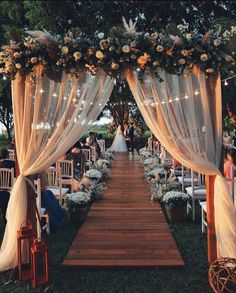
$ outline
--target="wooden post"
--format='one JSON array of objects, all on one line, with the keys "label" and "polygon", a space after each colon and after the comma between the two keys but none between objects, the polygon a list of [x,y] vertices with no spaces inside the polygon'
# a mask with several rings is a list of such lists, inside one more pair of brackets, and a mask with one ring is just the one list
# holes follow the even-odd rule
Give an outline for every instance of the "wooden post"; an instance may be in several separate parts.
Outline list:
[{"label": "wooden post", "polygon": [[207,229],[208,247],[208,259],[209,263],[212,263],[217,257],[216,235],[215,230],[215,226],[214,207],[214,186],[215,176],[206,176],[206,182],[207,192],[206,196],[207,204],[207,225],[208,225]]}]

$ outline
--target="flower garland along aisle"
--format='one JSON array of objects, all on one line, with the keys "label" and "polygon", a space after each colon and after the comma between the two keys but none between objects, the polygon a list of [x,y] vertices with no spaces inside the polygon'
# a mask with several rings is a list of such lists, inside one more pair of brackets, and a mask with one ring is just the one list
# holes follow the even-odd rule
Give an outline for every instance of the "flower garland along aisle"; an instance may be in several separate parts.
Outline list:
[{"label": "flower garland along aisle", "polygon": [[90,170],[85,173],[85,177],[80,181],[79,186],[79,191],[71,194],[68,194],[65,203],[65,208],[69,215],[71,223],[82,223],[87,215],[89,208],[92,202],[96,200],[101,200],[104,196],[104,192],[107,188],[105,183],[103,181],[111,178],[110,172],[108,167],[110,167],[112,163],[112,154],[106,151],[106,157],[111,159],[100,159],[95,162]]},{"label": "flower garland along aisle", "polygon": [[[139,150],[140,160],[144,168],[145,172],[144,176],[152,183],[151,190],[151,201],[158,201],[165,204],[166,208],[167,214],[171,222],[180,221],[184,219],[186,211],[186,207],[188,199],[188,195],[180,191],[181,187],[181,183],[173,175],[168,165],[166,165],[164,161],[162,161],[159,154],[153,155],[151,151],[145,148]],[[178,211],[173,213],[173,210]]]}]

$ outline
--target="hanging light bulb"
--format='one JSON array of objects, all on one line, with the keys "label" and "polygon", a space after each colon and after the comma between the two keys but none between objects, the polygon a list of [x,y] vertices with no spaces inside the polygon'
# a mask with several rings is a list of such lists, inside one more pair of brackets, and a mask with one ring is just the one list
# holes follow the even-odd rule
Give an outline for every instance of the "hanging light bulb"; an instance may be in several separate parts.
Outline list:
[{"label": "hanging light bulb", "polygon": [[53,97],[57,97],[57,95],[54,91],[53,96]]},{"label": "hanging light bulb", "polygon": [[186,94],[184,98],[187,99],[190,97]]},{"label": "hanging light bulb", "polygon": [[3,80],[6,80],[7,79],[6,75],[3,75]]},{"label": "hanging light bulb", "polygon": [[172,103],[172,99],[168,99],[170,100],[167,102]]},{"label": "hanging light bulb", "polygon": [[40,93],[44,93],[44,90],[42,89],[40,89]]},{"label": "hanging light bulb", "polygon": [[229,85],[228,84],[227,80],[225,80],[224,83],[225,86]]},{"label": "hanging light bulb", "polygon": [[176,96],[175,101],[179,101],[179,98],[177,97]]},{"label": "hanging light bulb", "polygon": [[199,91],[197,90],[195,90],[194,95],[198,95],[199,93]]}]

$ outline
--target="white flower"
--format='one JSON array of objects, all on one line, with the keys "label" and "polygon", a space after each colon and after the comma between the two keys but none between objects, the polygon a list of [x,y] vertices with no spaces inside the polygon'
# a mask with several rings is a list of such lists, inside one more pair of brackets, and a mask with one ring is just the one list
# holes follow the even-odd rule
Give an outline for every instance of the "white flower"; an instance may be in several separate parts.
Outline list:
[{"label": "white flower", "polygon": [[112,62],[111,67],[113,70],[117,70],[119,68],[119,64],[117,63]]},{"label": "white flower", "polygon": [[15,66],[18,70],[19,69],[22,67],[20,63],[16,63]]},{"label": "white flower", "polygon": [[89,203],[91,199],[91,193],[88,191],[84,191],[86,192],[78,191],[80,192],[72,193],[67,195],[67,198],[74,202],[79,204],[80,203]]},{"label": "white flower", "polygon": [[163,202],[168,202],[170,199],[179,198],[186,200],[190,199],[189,198],[187,194],[182,192],[176,191],[172,191],[168,192],[164,195],[163,200]]},{"label": "white flower", "polygon": [[214,69],[212,68],[207,68],[206,71],[206,73],[213,73],[214,71]]},{"label": "white flower", "polygon": [[130,52],[130,48],[129,45],[125,45],[122,47],[122,51],[125,53],[129,53]]},{"label": "white flower", "polygon": [[200,60],[203,61],[203,62],[208,60],[208,55],[207,54],[203,54],[200,56]]},{"label": "white flower", "polygon": [[186,33],[186,39],[191,40],[192,38],[192,34],[188,33],[187,35]]},{"label": "white flower", "polygon": [[231,33],[234,34],[236,33],[236,26],[231,26]]},{"label": "white flower", "polygon": [[157,53],[158,52],[160,52],[164,51],[164,47],[162,45],[158,45],[156,48]]},{"label": "white flower", "polygon": [[182,65],[186,63],[186,60],[182,58],[178,60],[178,62],[181,66]]},{"label": "white flower", "polygon": [[104,37],[104,33],[103,32],[99,32],[101,33],[97,33],[99,34],[97,35],[99,39],[103,39]]},{"label": "white flower", "polygon": [[177,25],[177,28],[182,32],[184,32],[185,31],[187,27],[181,24]]},{"label": "white flower", "polygon": [[188,56],[189,55],[189,51],[185,49],[181,51],[181,54],[184,56]]},{"label": "white flower", "polygon": [[231,31],[225,30],[223,34],[224,37],[227,38],[229,37],[231,33],[229,32]]},{"label": "white flower", "polygon": [[103,59],[104,57],[104,55],[102,51],[98,50],[97,52],[96,50],[96,57],[99,59]]},{"label": "white flower", "polygon": [[221,40],[219,39],[215,39],[214,41],[214,45],[217,46],[219,46],[221,44]]},{"label": "white flower", "polygon": [[18,52],[16,52],[12,55],[16,58],[21,58],[22,55]]},{"label": "white flower", "polygon": [[160,65],[159,61],[155,60],[153,63],[153,67],[154,66],[156,67]]},{"label": "white flower", "polygon": [[68,54],[69,50],[70,49],[66,46],[63,46],[61,49],[62,53],[64,54]]},{"label": "white flower", "polygon": [[164,49],[165,48],[161,45],[158,45],[156,48],[157,53],[158,52],[162,52]]},{"label": "white flower", "polygon": [[100,179],[102,176],[101,172],[97,170],[93,169],[91,169],[86,172],[86,177],[91,178],[95,178]]},{"label": "white flower", "polygon": [[77,51],[75,52],[74,52],[73,56],[76,61],[80,59],[81,59],[82,55],[81,52]]},{"label": "white flower", "polygon": [[36,62],[38,61],[37,57],[32,57],[30,60],[32,64],[38,63]]}]

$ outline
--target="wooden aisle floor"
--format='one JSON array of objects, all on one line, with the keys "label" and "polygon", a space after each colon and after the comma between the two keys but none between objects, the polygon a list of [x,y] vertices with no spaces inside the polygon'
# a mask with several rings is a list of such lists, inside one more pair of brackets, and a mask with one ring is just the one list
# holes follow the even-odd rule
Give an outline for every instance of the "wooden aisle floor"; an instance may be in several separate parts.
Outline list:
[{"label": "wooden aisle floor", "polygon": [[83,268],[128,267],[180,267],[184,265],[183,261],[162,211],[161,207],[158,203],[152,204],[150,201],[150,185],[143,177],[144,172],[138,157],[131,154],[123,153],[117,153],[111,169],[112,180],[107,181],[108,189],[103,200],[93,203],[85,221],[78,232],[66,257],[62,265],[71,266],[77,266]]}]

